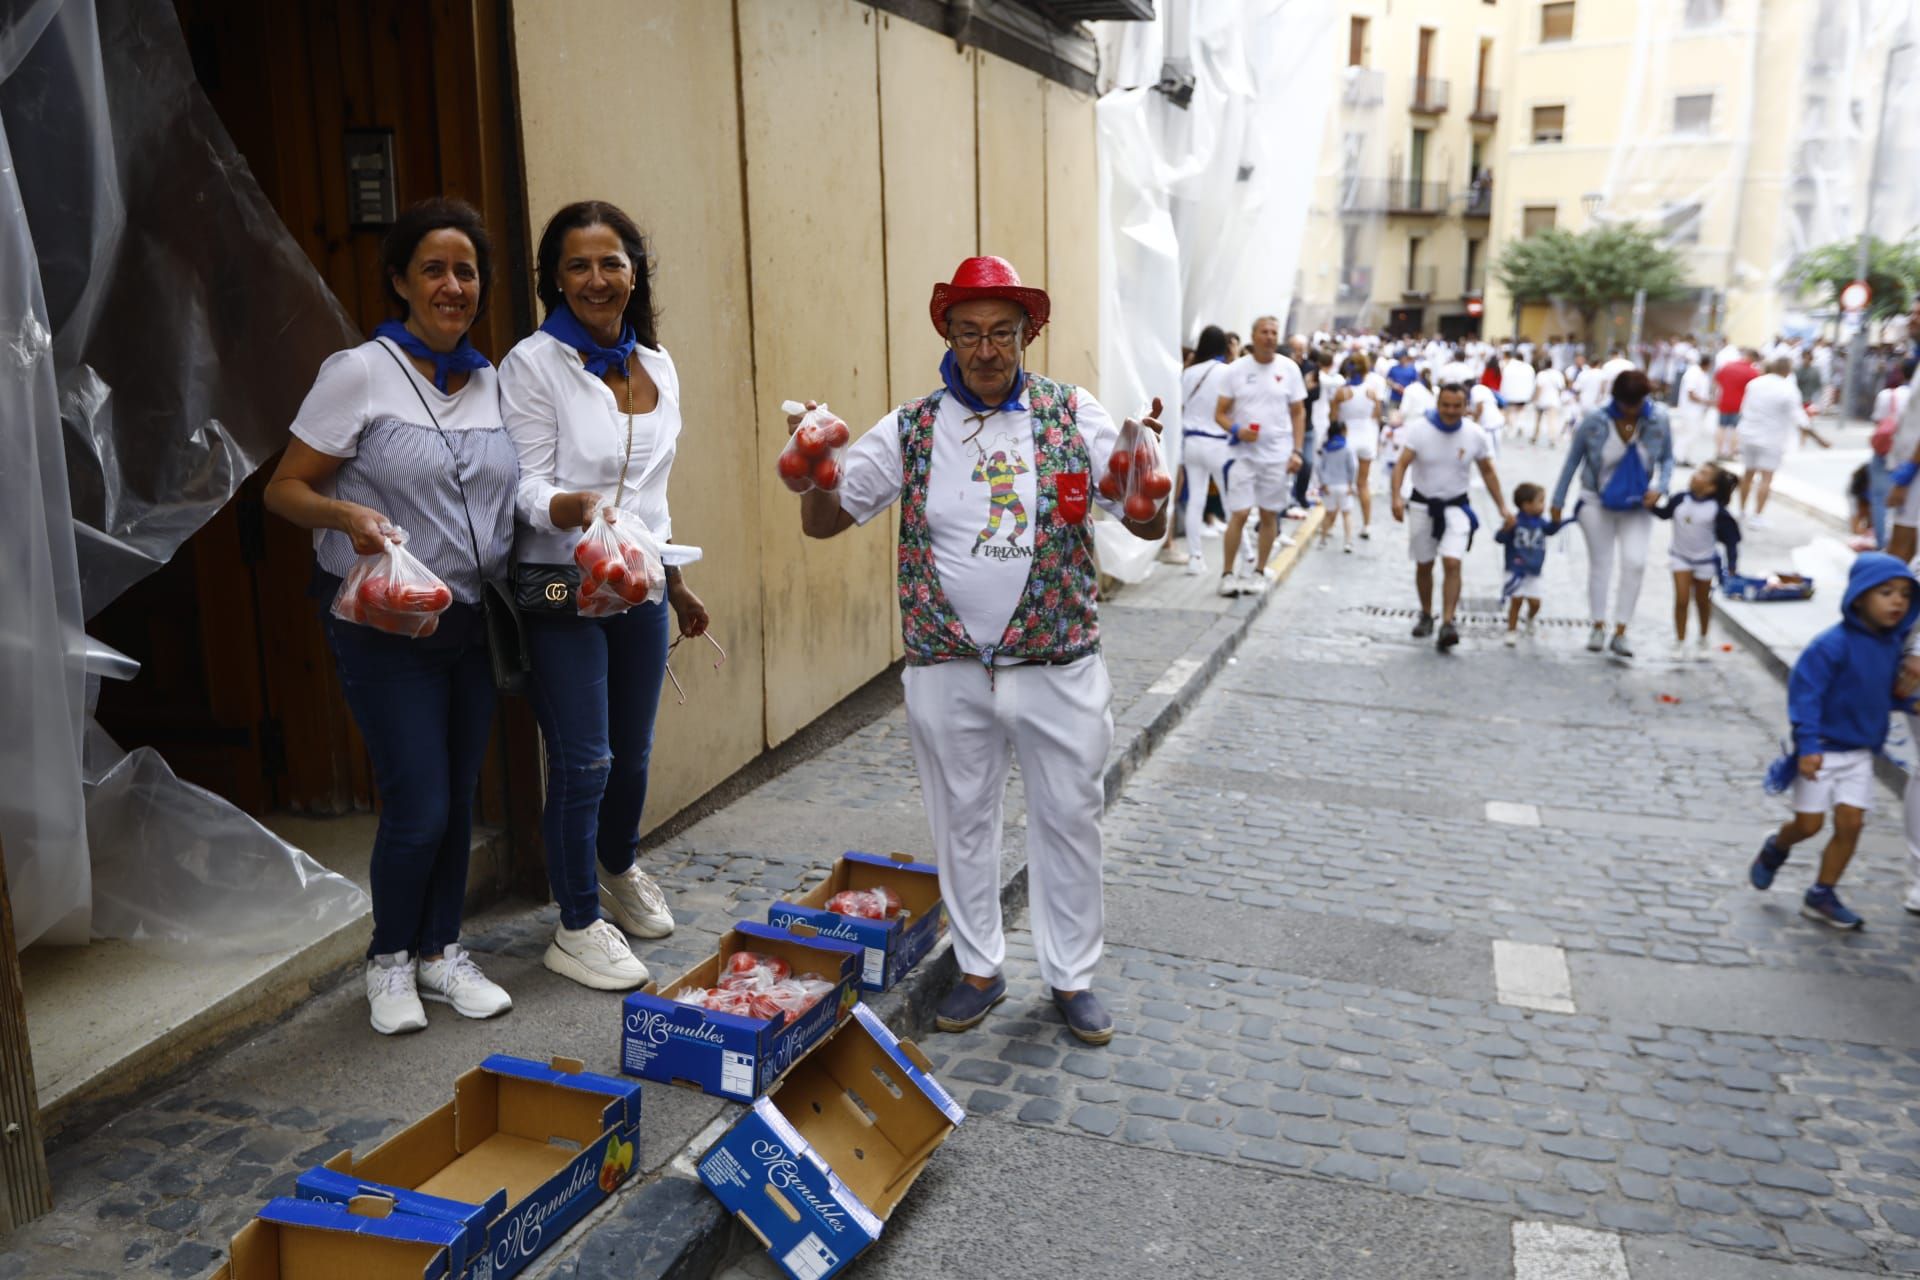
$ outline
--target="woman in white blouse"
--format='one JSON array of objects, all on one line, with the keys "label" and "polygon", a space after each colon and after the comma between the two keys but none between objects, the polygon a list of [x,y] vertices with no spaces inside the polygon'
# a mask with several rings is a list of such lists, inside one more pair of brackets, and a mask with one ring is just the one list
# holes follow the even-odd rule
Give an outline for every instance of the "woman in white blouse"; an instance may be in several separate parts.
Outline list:
[{"label": "woman in white blouse", "polygon": [[[542,233],[537,255],[537,292],[547,316],[540,330],[514,347],[499,368],[502,413],[520,459],[515,556],[517,582],[530,573],[566,573],[581,533],[604,504],[618,520],[636,520],[664,544],[673,534],[666,492],[682,422],[677,372],[657,339],[648,259],[642,235],[628,215],[606,202],[584,200],[559,210]],[[706,632],[707,610],[670,567],[668,598],[598,619],[579,616],[571,592],[555,592],[555,609],[528,608],[527,592],[520,591],[532,676],[531,697],[547,746],[548,780],[543,829],[550,885],[560,909],[560,926],[543,959],[547,968],[593,988],[621,991],[642,985],[650,977],[621,932],[654,939],[672,932],[673,918],[660,888],[636,863],[654,727],[666,667],[670,605],[682,636]]]}]

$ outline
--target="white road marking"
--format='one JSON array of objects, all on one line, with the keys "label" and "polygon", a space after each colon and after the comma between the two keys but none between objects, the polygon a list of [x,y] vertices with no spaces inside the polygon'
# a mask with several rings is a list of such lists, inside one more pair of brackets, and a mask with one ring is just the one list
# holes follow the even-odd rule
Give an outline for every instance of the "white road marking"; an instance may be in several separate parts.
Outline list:
[{"label": "white road marking", "polygon": [[1162,675],[1147,691],[1151,695],[1171,695],[1179,693],[1201,665],[1197,659],[1181,658],[1175,660]]},{"label": "white road marking", "polygon": [[1549,1223],[1523,1221],[1512,1224],[1514,1280],[1632,1280],[1619,1236],[1610,1233]]},{"label": "white road marking", "polygon": [[1570,975],[1564,951],[1559,946],[1498,940],[1493,941],[1494,974],[1498,999],[1503,1004],[1552,1012],[1571,1013],[1576,1011],[1572,996]]},{"label": "white road marking", "polygon": [[731,1126],[732,1118],[724,1114],[717,1117],[689,1143],[687,1147],[671,1161],[670,1169],[694,1180],[699,1181],[698,1162]]},{"label": "white road marking", "polygon": [[1539,809],[1534,804],[1502,801],[1488,801],[1485,805],[1486,819],[1491,822],[1509,825],[1541,826]]}]

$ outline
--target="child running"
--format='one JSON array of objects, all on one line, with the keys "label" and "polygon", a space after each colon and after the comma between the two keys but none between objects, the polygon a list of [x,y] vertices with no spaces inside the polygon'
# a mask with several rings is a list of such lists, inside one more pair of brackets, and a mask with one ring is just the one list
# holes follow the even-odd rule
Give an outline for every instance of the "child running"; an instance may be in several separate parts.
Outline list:
[{"label": "child running", "polygon": [[1541,607],[1541,578],[1547,550],[1547,538],[1575,520],[1572,516],[1556,521],[1544,517],[1546,495],[1542,485],[1524,482],[1513,491],[1517,517],[1513,525],[1496,533],[1495,541],[1505,547],[1504,559],[1506,575],[1502,593],[1508,604],[1507,628],[1503,643],[1508,647],[1516,646],[1522,605],[1527,606],[1526,627],[1531,635]]},{"label": "child running", "polygon": [[1912,701],[1894,693],[1904,643],[1920,609],[1913,573],[1903,561],[1882,553],[1864,553],[1854,560],[1842,606],[1842,622],[1818,634],[1797,659],[1789,679],[1788,706],[1793,738],[1791,748],[1769,768],[1765,784],[1771,795],[1792,789],[1793,816],[1765,841],[1749,872],[1754,888],[1767,890],[1795,845],[1818,834],[1830,809],[1835,829],[1822,854],[1816,882],[1805,894],[1801,914],[1837,929],[1860,930],[1864,919],[1841,903],[1835,888],[1855,850],[1865,814],[1870,810],[1874,780],[1873,757],[1882,749],[1889,730],[1889,708],[1913,711]]},{"label": "child running", "polygon": [[1359,464],[1355,450],[1349,446],[1346,422],[1335,419],[1327,426],[1325,439],[1317,453],[1314,466],[1321,490],[1321,498],[1327,514],[1321,525],[1319,545],[1323,548],[1329,544],[1334,513],[1338,513],[1342,526],[1345,553],[1351,553],[1353,549],[1351,516]]},{"label": "child running", "polygon": [[1710,461],[1692,471],[1686,491],[1672,495],[1654,510],[1655,516],[1673,522],[1669,561],[1674,585],[1675,658],[1684,661],[1689,602],[1694,606],[1698,619],[1697,651],[1702,660],[1710,655],[1709,627],[1712,588],[1723,565],[1717,548],[1725,548],[1724,572],[1737,573],[1737,554],[1741,528],[1726,504],[1737,488],[1739,478],[1730,471]]}]

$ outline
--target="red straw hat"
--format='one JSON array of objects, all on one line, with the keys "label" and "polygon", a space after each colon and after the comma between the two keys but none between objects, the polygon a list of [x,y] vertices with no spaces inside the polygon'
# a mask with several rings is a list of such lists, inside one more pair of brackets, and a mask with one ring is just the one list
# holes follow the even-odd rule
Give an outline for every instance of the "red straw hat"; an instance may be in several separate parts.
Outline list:
[{"label": "red straw hat", "polygon": [[972,300],[995,299],[1014,302],[1026,311],[1028,318],[1024,340],[1030,344],[1047,322],[1050,314],[1050,299],[1044,290],[1023,286],[1015,268],[1003,258],[991,256],[967,258],[958,266],[951,283],[934,285],[930,305],[930,315],[936,331],[945,336],[947,311],[954,305]]}]

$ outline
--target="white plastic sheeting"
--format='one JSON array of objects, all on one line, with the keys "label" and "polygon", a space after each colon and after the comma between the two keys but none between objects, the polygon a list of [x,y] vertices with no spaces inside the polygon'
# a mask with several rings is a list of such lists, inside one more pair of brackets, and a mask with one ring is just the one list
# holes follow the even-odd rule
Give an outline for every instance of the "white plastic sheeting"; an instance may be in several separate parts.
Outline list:
[{"label": "white plastic sheeting", "polygon": [[82,943],[91,935],[164,940],[208,952],[284,950],[346,923],[366,909],[364,895],[215,796],[179,781],[151,751],[126,756],[88,725],[83,621],[170,557],[280,445],[304,387],[295,376],[357,336],[266,200],[194,80],[173,6],[161,0],[30,0],[0,8],[0,537],[0,701],[0,832],[18,942]]},{"label": "white plastic sheeting", "polygon": [[[1165,402],[1169,460],[1178,465],[1180,347],[1209,322],[1246,334],[1258,315],[1287,316],[1293,294],[1327,108],[1334,96],[1336,11],[1332,0],[1162,0],[1154,22],[1100,24],[1103,96],[1098,104],[1101,229],[1101,381],[1104,401],[1122,412],[1157,395]],[[1155,87],[1166,70],[1192,74],[1192,97],[1184,108]]]}]

